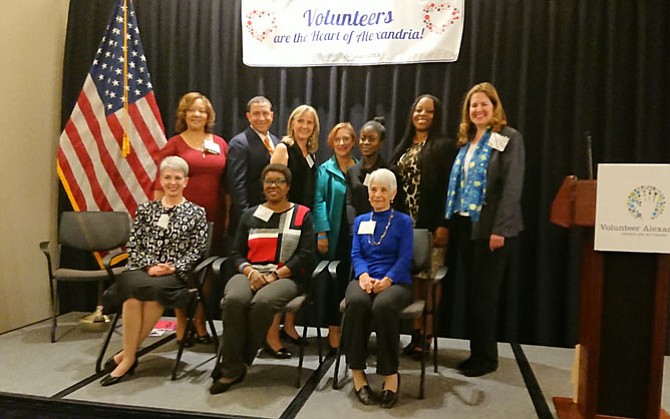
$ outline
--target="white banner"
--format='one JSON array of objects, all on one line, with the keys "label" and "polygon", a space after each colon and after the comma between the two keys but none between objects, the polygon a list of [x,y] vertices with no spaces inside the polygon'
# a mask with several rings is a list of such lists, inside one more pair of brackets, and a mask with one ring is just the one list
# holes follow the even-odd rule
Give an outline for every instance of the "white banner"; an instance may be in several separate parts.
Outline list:
[{"label": "white banner", "polygon": [[433,1],[419,0],[242,0],[241,14],[243,39],[243,62],[250,66],[274,66],[283,67],[333,65],[365,65],[457,61],[463,32],[464,0]]},{"label": "white banner", "polygon": [[667,204],[670,194],[670,165],[662,164],[599,164],[598,169],[595,232],[595,250],[629,252],[658,253],[670,253],[670,209]]}]

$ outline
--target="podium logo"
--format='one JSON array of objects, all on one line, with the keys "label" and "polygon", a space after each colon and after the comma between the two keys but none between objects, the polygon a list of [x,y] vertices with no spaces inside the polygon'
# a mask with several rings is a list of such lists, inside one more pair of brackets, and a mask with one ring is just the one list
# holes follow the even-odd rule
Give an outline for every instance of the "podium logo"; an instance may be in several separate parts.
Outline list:
[{"label": "podium logo", "polygon": [[642,185],[633,189],[628,196],[627,204],[628,210],[633,217],[637,219],[644,219],[655,220],[664,213],[666,206],[666,200],[665,196],[661,190],[654,186],[648,185]]}]

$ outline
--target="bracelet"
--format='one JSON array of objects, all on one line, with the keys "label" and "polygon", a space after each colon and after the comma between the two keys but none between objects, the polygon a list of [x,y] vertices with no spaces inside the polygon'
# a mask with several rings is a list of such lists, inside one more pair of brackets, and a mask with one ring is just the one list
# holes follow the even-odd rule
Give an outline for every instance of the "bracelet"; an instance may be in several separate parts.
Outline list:
[{"label": "bracelet", "polygon": [[242,262],[244,263],[241,263],[238,269],[240,273],[243,273],[244,268],[251,265],[247,262]]},{"label": "bracelet", "polygon": [[326,239],[327,239],[327,235],[322,235],[324,236],[318,236],[317,240],[320,241]]},{"label": "bracelet", "polygon": [[252,274],[255,272],[257,272],[252,268],[247,275],[246,275],[248,279],[251,279]]}]

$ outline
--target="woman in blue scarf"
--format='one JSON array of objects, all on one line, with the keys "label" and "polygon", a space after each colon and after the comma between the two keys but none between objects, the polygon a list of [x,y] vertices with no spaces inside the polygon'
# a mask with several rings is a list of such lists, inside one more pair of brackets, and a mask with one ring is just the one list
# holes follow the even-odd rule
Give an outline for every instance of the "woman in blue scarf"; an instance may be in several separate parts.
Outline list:
[{"label": "woman in blue scarf", "polygon": [[504,278],[518,274],[518,235],[523,229],[521,202],[524,178],[525,154],[522,134],[507,125],[506,116],[497,92],[492,84],[486,82],[475,85],[467,94],[463,104],[458,142],[460,149],[451,170],[447,197],[446,218],[454,220],[450,231],[460,250],[461,260],[469,290],[467,297],[471,356],[457,366],[464,375],[472,377],[484,375],[497,369],[498,359],[496,336],[498,306]]}]

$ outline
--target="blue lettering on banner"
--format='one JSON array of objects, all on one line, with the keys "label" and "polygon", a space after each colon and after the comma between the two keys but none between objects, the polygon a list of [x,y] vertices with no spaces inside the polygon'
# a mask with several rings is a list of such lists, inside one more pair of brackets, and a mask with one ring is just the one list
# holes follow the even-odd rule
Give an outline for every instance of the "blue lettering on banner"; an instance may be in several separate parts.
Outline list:
[{"label": "blue lettering on banner", "polygon": [[303,15],[303,18],[307,19],[307,23],[309,27],[316,26],[364,26],[379,25],[380,23],[387,24],[393,22],[392,10],[368,13],[361,13],[357,10],[354,14],[348,13],[334,13],[329,10],[322,12],[317,9],[307,9]]}]

